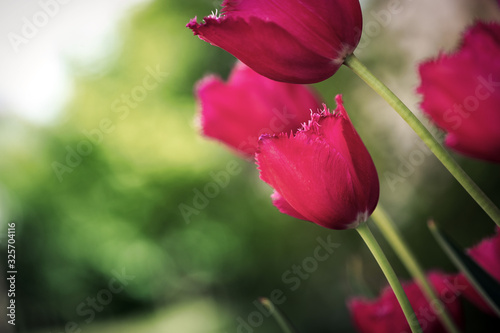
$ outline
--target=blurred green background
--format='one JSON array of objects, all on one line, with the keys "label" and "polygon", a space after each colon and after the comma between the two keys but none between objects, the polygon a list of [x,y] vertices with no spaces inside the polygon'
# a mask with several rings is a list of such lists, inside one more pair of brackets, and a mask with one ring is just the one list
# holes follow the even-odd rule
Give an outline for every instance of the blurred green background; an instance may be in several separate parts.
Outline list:
[{"label": "blurred green background", "polygon": [[[232,56],[199,40],[184,26],[191,17],[207,15],[220,4],[210,0],[154,1],[132,12],[121,27],[116,59],[98,76],[74,74],[74,94],[62,112],[51,124],[39,125],[8,112],[0,116],[0,192],[2,215],[2,251],[6,251],[6,224],[16,222],[17,306],[16,332],[140,332],[280,332],[272,317],[250,330],[237,319],[259,321],[254,300],[280,289],[286,299],[280,306],[302,332],[354,332],[346,306],[346,299],[356,295],[376,296],[386,281],[355,231],[334,232],[281,214],[270,204],[271,189],[259,180],[254,165],[238,158],[220,144],[200,137],[194,120],[197,107],[192,93],[195,82],[210,72],[226,78],[235,61]],[[455,271],[426,230],[426,220],[433,216],[462,247],[469,247],[493,231],[493,224],[432,157],[427,157],[400,183],[390,185],[386,178],[397,172],[412,151],[422,149],[408,127],[388,107],[345,68],[332,78],[316,86],[332,109],[335,95],[342,92],[349,114],[373,156],[378,169],[382,186],[381,201],[397,222],[426,268]],[[360,57],[416,110],[419,98],[412,91],[419,84],[415,75],[416,61],[455,45],[462,27],[484,11],[479,5],[462,5],[460,13],[466,12],[452,32],[441,28],[441,39],[431,39],[425,29],[404,24],[409,7],[399,16],[370,37],[359,51]],[[178,207],[183,204],[193,207],[197,191],[202,191],[213,175],[224,171],[230,162],[242,168],[216,196],[186,219]],[[456,156],[460,163],[495,202],[500,203],[500,178],[498,166]],[[305,275],[293,272],[294,265],[301,265],[321,243],[318,238],[338,244],[327,260]],[[152,71],[161,71],[157,84],[138,101],[128,103],[121,99],[143,85],[143,78]],[[478,332],[478,325],[489,326],[493,320],[466,303],[469,332]],[[365,22],[377,22],[373,13],[384,8],[386,2],[364,2]],[[408,278],[407,273],[381,239],[400,277]],[[423,2],[411,15],[417,21],[420,13],[432,10],[432,2]],[[438,13],[435,18],[419,18],[429,24],[440,20]],[[0,300],[5,304],[5,292],[1,291]],[[3,323],[5,332],[12,328]]]}]

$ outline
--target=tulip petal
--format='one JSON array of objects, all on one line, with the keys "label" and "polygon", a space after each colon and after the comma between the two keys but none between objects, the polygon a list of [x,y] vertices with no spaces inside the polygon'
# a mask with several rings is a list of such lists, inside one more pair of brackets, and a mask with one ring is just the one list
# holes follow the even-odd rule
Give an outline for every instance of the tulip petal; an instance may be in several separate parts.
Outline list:
[{"label": "tulip petal", "polygon": [[[254,17],[245,18],[224,16],[219,18],[211,17],[206,17],[204,24],[198,24],[195,19],[191,20],[187,26],[202,39],[229,52],[260,74],[277,81],[299,83],[313,83],[321,81],[333,75],[342,64],[312,51],[297,40],[297,38],[275,23]],[[279,63],[275,59],[280,59]]]},{"label": "tulip petal", "polygon": [[[285,134],[278,137],[263,137],[260,141],[260,153],[258,153],[258,162],[261,173],[261,179],[270,184],[291,206],[308,220],[327,227],[334,221],[346,228],[357,226],[356,215],[352,213],[354,204],[351,194],[353,189],[348,167],[345,161],[336,150],[331,150],[325,143],[318,140],[311,140],[301,132],[294,137],[290,138]],[[328,165],[326,172],[317,172]]]},{"label": "tulip petal", "polygon": [[302,220],[307,220],[304,216],[295,210],[277,191],[274,191],[271,197],[273,201],[273,204],[277,207],[280,212]]},{"label": "tulip petal", "polygon": [[[500,283],[500,228],[496,227],[496,235],[490,238],[485,239],[475,246],[468,250],[468,254],[487,272]],[[490,314],[495,314],[487,303],[468,281],[464,274],[461,273],[457,275],[461,283],[467,286],[463,292],[466,298],[484,311]]]},{"label": "tulip petal", "polygon": [[[341,117],[343,121],[322,121],[323,131],[330,134],[324,137],[329,141],[330,145],[338,147],[342,154],[343,158],[347,160],[350,168],[350,174],[357,175],[353,179],[353,189],[358,202],[368,203],[363,207],[359,207],[359,211],[367,211],[372,212],[375,208],[378,202],[379,196],[379,182],[373,179],[378,179],[378,175],[372,160],[366,157],[369,153],[354,127],[344,107],[341,95],[336,96],[337,107],[333,113]],[[372,184],[372,186],[366,186],[366,184]]]},{"label": "tulip petal", "polygon": [[500,281],[500,227],[496,227],[496,235],[485,239],[475,246],[468,250],[468,254],[482,267],[492,276],[497,280]]}]

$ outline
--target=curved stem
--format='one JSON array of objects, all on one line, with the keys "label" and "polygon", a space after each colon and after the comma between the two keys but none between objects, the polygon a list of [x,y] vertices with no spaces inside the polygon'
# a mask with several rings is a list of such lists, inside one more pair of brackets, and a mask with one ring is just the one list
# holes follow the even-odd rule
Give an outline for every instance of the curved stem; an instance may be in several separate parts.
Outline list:
[{"label": "curved stem", "polygon": [[435,138],[403,102],[385,85],[377,78],[352,54],[345,58],[344,64],[352,70],[375,91],[391,105],[398,113],[410,126],[454,177],[491,218],[500,227],[500,210],[496,206],[482,191]]},{"label": "curved stem", "polygon": [[387,279],[398,300],[410,327],[413,333],[421,333],[423,332],[419,324],[413,309],[393,269],[379,245],[368,227],[367,223],[363,223],[356,229],[372,253]]},{"label": "curved stem", "polygon": [[460,331],[449,314],[446,308],[436,294],[433,288],[426,277],[424,271],[396,228],[393,222],[379,203],[377,208],[372,214],[372,218],[384,236],[396,253],[418,285],[423,292],[426,298],[430,304],[439,304],[441,310],[436,312],[439,318],[449,333],[459,333]]},{"label": "curved stem", "polygon": [[273,316],[277,322],[283,332],[284,333],[298,333],[297,331],[290,322],[277,308],[269,299],[265,298],[261,298],[259,301]]}]

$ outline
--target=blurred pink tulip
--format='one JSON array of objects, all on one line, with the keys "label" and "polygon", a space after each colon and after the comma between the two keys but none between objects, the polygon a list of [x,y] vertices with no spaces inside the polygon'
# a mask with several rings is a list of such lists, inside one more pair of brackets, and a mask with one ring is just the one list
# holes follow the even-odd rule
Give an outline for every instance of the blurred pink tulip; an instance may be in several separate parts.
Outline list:
[{"label": "blurred pink tulip", "polygon": [[[386,287],[383,291],[379,298],[375,300],[371,300],[359,298],[352,299],[348,304],[354,324],[358,331],[362,333],[384,333],[393,332],[398,333],[411,332],[410,328],[401,308],[394,293],[390,287]],[[438,305],[429,303],[421,290],[415,282],[402,285],[404,290],[416,315],[416,319],[420,324],[424,333],[442,333],[446,332],[439,319],[436,313],[440,309]],[[453,277],[437,272],[431,272],[427,277],[431,283],[440,299],[456,323],[462,324],[462,311],[460,301],[452,282]]]},{"label": "blurred pink tulip", "polygon": [[196,95],[200,108],[200,119],[202,131],[205,136],[213,138],[222,142],[246,156],[252,159],[256,150],[259,137],[263,134],[278,134],[282,132],[288,133],[297,131],[303,123],[308,121],[312,112],[317,112],[321,105],[318,98],[314,92],[306,86],[276,82],[260,75],[242,63],[237,63],[226,84],[216,76],[209,76],[199,81],[196,87]]},{"label": "blurred pink tulip", "polygon": [[[467,251],[468,253],[477,263],[481,267],[500,283],[500,228],[496,228],[496,235],[490,238],[485,239],[477,245]],[[468,286],[464,289],[463,293],[465,297],[485,312],[492,314],[495,313],[486,302],[468,281],[466,277],[461,272],[458,276],[462,284]]]},{"label": "blurred pink tulip", "polygon": [[445,145],[456,151],[472,157],[493,162],[500,162],[500,23],[484,23],[478,22],[465,32],[462,44],[455,53],[448,55],[441,54],[437,59],[426,62],[420,65],[421,84],[417,91],[423,96],[422,109],[442,129],[447,132]]}]

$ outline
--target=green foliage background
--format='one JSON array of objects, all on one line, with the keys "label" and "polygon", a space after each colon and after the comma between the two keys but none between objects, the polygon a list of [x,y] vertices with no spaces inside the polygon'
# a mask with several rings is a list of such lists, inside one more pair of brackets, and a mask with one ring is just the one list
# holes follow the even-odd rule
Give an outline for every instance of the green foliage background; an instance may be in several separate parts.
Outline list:
[{"label": "green foliage background", "polygon": [[[236,332],[238,316],[244,318],[257,309],[253,303],[259,296],[269,296],[273,289],[284,290],[287,301],[280,307],[303,332],[354,332],[346,306],[346,299],[359,294],[377,294],[386,281],[354,231],[335,232],[280,214],[269,201],[271,190],[259,180],[254,165],[237,157],[215,142],[203,139],[198,133],[194,119],[196,107],[192,92],[194,83],[209,72],[226,77],[235,61],[230,55],[195,38],[185,25],[190,18],[208,13],[218,5],[209,0],[174,1],[156,1],[138,11],[123,29],[123,41],[116,57],[102,76],[76,76],[75,95],[58,121],[49,127],[38,127],[12,117],[3,119],[0,125],[1,141],[0,178],[5,220],[17,222],[18,308],[18,332],[63,332],[66,324],[73,321],[85,332]],[[409,242],[427,268],[438,267],[453,272],[452,266],[438,249],[425,227],[426,218],[434,217],[466,248],[493,230],[491,222],[433,159],[426,162],[428,172],[417,182],[410,180],[402,186],[412,194],[404,202],[388,190],[381,172],[382,194],[381,200],[398,219]],[[393,143],[383,134],[391,128],[374,128],[365,120],[367,109],[356,86],[363,84],[343,68],[335,77],[316,86],[332,108],[335,93],[342,93],[352,119],[373,155],[379,171],[397,168],[399,160],[390,153]],[[203,209],[186,223],[178,204],[193,205],[194,189],[202,190],[212,179],[210,174],[220,172],[233,160],[243,170]],[[319,237],[325,239],[329,236],[340,247],[293,291],[282,278],[283,273],[312,255]],[[107,287],[114,271],[123,271],[135,277],[89,324],[76,310],[80,304]],[[92,146],[92,152],[59,181],[53,169],[54,161],[65,164],[69,149],[75,149],[86,138],[83,132],[97,129],[103,119],[110,119],[113,130]],[[113,103],[142,83],[147,67],[160,69],[169,75],[122,119],[112,108]],[[460,158],[461,162],[495,202],[500,202],[498,167]],[[277,332],[278,328],[271,318],[254,332]],[[490,319],[468,306],[469,315],[489,324]],[[407,273],[387,249],[401,277],[407,278]],[[367,59],[376,69],[378,58]],[[384,71],[398,70],[385,63]]]}]

